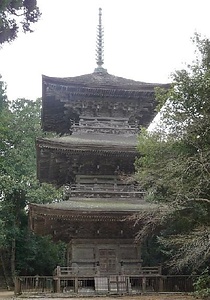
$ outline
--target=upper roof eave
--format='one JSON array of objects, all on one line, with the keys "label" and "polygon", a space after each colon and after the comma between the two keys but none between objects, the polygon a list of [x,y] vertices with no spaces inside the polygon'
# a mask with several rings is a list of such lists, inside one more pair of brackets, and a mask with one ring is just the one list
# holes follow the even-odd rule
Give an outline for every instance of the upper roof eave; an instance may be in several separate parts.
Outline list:
[{"label": "upper roof eave", "polygon": [[89,88],[94,88],[111,89],[111,88],[119,90],[136,91],[142,92],[143,91],[153,91],[155,87],[159,86],[167,88],[170,84],[150,83],[137,81],[109,74],[110,73],[97,72],[93,72],[95,73],[86,74],[78,76],[72,77],[53,77],[42,75],[43,83],[48,84],[63,85],[67,87],[70,86],[77,86]]}]

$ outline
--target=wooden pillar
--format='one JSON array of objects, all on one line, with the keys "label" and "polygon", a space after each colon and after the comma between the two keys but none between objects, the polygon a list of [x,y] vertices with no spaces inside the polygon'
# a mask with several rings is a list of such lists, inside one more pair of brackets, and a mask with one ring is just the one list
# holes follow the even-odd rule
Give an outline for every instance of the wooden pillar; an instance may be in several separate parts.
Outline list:
[{"label": "wooden pillar", "polygon": [[15,287],[14,291],[15,295],[17,295],[21,294],[21,282],[19,278],[17,277],[15,277]]},{"label": "wooden pillar", "polygon": [[78,277],[75,277],[74,282],[74,292],[77,293],[78,293]]},{"label": "wooden pillar", "polygon": [[130,281],[130,277],[126,277],[126,289],[127,293],[130,293],[131,291]]},{"label": "wooden pillar", "polygon": [[56,274],[59,278],[61,274],[61,271],[60,266],[57,266],[56,270]]},{"label": "wooden pillar", "polygon": [[57,266],[56,271],[56,278],[57,276],[56,281],[57,281],[56,284],[56,292],[59,293],[61,292],[60,276],[61,274],[60,266]]},{"label": "wooden pillar", "polygon": [[96,264],[96,275],[98,275],[99,277],[100,273],[100,266],[98,261]]},{"label": "wooden pillar", "polygon": [[124,275],[124,265],[122,260],[120,263],[120,274],[123,275]]},{"label": "wooden pillar", "polygon": [[61,288],[60,279],[58,276],[57,281],[56,288],[56,292],[59,293],[61,292]]},{"label": "wooden pillar", "polygon": [[117,292],[118,294],[119,292],[119,276],[117,274],[116,278]]},{"label": "wooden pillar", "polygon": [[162,272],[162,265],[159,265],[158,268],[158,272],[161,276]]},{"label": "wooden pillar", "polygon": [[145,293],[146,291],[146,277],[142,277],[142,292]]},{"label": "wooden pillar", "polygon": [[159,277],[159,292],[163,292],[163,277],[161,277],[163,276]]},{"label": "wooden pillar", "polygon": [[110,292],[111,285],[110,284],[110,277],[108,278],[107,276],[108,286],[108,292]]}]

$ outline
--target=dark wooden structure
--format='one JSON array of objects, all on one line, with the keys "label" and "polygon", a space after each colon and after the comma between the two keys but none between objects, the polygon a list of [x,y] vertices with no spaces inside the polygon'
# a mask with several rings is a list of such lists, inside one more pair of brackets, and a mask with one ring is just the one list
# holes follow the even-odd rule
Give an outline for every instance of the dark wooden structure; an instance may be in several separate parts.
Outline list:
[{"label": "dark wooden structure", "polygon": [[[56,272],[57,290],[61,289],[61,280],[71,281],[72,276],[76,274],[82,278],[89,278],[90,282],[94,282],[95,289],[99,291],[108,291],[108,279],[111,275],[121,280],[119,276],[137,276],[142,273],[140,246],[135,240],[135,236],[138,229],[128,217],[139,211],[153,209],[144,200],[144,194],[140,187],[128,178],[134,173],[134,162],[137,155],[136,144],[137,134],[141,126],[147,127],[154,117],[156,104],[154,92],[154,88],[162,85],[140,82],[110,75],[102,66],[101,52],[98,51],[97,69],[91,74],[68,78],[59,78],[43,76],[42,115],[42,123],[44,131],[52,131],[57,133],[60,137],[37,139],[37,172],[40,182],[52,183],[58,186],[65,186],[66,194],[66,201],[42,205],[30,204],[30,221],[31,229],[39,234],[51,234],[55,240],[62,240],[69,243],[65,273]],[[99,45],[101,32],[99,27]],[[101,21],[99,14],[99,25]],[[156,275],[160,275],[158,270]]]}]

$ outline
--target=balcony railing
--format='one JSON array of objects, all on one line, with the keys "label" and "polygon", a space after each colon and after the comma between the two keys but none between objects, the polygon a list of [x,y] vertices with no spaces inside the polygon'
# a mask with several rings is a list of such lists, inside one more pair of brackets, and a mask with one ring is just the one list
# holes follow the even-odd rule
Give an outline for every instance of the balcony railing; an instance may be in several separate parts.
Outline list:
[{"label": "balcony railing", "polygon": [[67,194],[71,197],[78,197],[82,196],[95,197],[112,197],[133,198],[137,197],[139,198],[143,198],[144,193],[140,187],[135,185],[121,184],[101,184],[95,183],[97,184],[74,184],[70,185],[66,188]]},{"label": "balcony railing", "polygon": [[[101,275],[100,272],[100,268],[101,267],[92,265],[93,266],[84,266],[66,267],[62,267],[58,266],[54,271],[54,276],[59,277],[76,277],[74,276],[83,277]],[[133,265],[126,265],[122,266],[118,272],[114,272],[118,275],[122,275],[133,276],[135,275],[147,277],[148,276],[156,276],[161,275],[161,268],[160,266],[148,267],[142,267],[137,265],[139,264]]]}]

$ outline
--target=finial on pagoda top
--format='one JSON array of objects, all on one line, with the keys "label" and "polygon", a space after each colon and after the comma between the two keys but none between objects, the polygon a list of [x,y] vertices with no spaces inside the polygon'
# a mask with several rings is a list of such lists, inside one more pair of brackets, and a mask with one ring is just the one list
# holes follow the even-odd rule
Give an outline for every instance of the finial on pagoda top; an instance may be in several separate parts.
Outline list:
[{"label": "finial on pagoda top", "polygon": [[97,66],[94,71],[95,72],[103,73],[107,73],[107,70],[103,68],[104,60],[104,50],[103,46],[104,40],[103,41],[104,33],[102,23],[102,8],[99,8],[99,23],[97,27],[97,31],[96,48],[96,60]]}]

